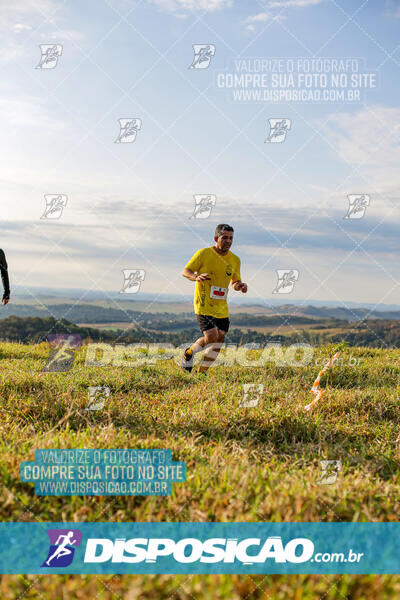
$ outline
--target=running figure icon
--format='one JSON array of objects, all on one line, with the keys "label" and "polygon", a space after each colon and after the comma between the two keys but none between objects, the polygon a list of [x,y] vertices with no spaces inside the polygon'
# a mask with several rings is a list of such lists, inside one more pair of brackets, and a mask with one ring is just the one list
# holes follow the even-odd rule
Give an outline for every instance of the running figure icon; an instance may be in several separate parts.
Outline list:
[{"label": "running figure icon", "polygon": [[[56,542],[57,548],[53,554],[48,559],[45,564],[49,566],[51,561],[55,558],[60,558],[67,555],[72,554],[72,550],[66,546],[70,545],[74,545],[78,540],[72,538],[74,534],[73,531],[69,531],[68,534],[64,535],[61,534],[58,538]],[[63,541],[60,543],[61,538]]]}]

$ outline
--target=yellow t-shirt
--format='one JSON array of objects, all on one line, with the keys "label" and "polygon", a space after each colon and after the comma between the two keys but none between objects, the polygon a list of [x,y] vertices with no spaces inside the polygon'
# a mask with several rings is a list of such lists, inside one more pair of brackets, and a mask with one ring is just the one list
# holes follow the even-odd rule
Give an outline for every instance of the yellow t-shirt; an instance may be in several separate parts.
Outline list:
[{"label": "yellow t-shirt", "polygon": [[241,280],[240,269],[240,261],[239,257],[229,251],[225,256],[220,255],[213,246],[198,250],[185,267],[198,274],[208,273],[211,279],[203,282],[196,281],[194,300],[194,309],[196,314],[213,316],[219,318],[224,318],[229,316],[227,301],[227,296],[229,283]]}]

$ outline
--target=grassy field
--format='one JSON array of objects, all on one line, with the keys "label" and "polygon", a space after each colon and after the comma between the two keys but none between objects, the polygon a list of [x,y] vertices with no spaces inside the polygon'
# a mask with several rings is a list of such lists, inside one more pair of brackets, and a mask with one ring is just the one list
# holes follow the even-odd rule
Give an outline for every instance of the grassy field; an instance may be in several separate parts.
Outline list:
[{"label": "grassy field", "polygon": [[[1,503],[1,521],[384,521],[398,521],[400,512],[399,361],[398,350],[343,349],[343,362],[330,370],[321,382],[328,390],[310,415],[303,408],[314,397],[308,392],[319,370],[314,358],[328,358],[336,348],[323,346],[316,351],[312,363],[303,368],[267,366],[255,368],[216,366],[204,379],[182,372],[172,360],[138,368],[86,367],[84,346],[78,353],[72,370],[64,373],[41,372],[50,351],[47,343],[36,345],[0,344]],[[266,598],[288,600],[394,598],[400,597],[400,576],[35,576],[28,576],[3,576],[0,583],[0,598],[93,599],[245,600]],[[82,448],[171,448],[173,459],[187,462],[187,482],[174,485],[173,495],[165,497],[36,497],[33,484],[20,482],[19,467],[22,460],[33,460],[37,448]],[[88,386],[107,385],[112,395],[102,411],[90,412],[84,410],[88,403]],[[244,383],[263,383],[264,393],[257,407],[240,408]],[[321,459],[340,460],[343,466],[334,485],[321,485]],[[347,365],[350,355],[361,360],[356,367]]]}]

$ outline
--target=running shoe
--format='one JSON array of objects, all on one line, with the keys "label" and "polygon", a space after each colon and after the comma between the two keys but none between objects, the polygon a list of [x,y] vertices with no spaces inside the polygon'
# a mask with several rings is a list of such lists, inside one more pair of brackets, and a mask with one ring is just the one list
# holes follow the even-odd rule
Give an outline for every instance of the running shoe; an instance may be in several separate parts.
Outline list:
[{"label": "running shoe", "polygon": [[182,353],[181,363],[181,367],[185,370],[189,372],[191,372],[193,368],[193,353],[189,354],[187,354],[187,350],[189,350],[190,346],[184,349]]}]

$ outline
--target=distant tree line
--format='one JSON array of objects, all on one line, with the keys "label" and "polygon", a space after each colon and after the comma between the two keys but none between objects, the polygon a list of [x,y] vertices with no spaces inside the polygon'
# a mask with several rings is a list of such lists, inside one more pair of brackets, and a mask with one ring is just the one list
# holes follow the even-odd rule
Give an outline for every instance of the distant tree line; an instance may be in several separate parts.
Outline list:
[{"label": "distant tree line", "polygon": [[[136,343],[140,342],[161,343],[171,343],[176,346],[193,341],[201,335],[197,327],[183,330],[178,332],[156,332],[141,328],[125,330],[118,329],[113,331],[86,327],[80,327],[65,319],[30,317],[23,318],[14,316],[10,316],[0,321],[0,340],[7,341],[29,343],[36,343],[47,340],[50,334],[80,334],[83,342],[96,341],[123,343]],[[263,333],[249,329],[245,330],[234,327],[230,329],[226,342],[239,345],[253,343],[263,345],[269,342],[279,342],[283,344],[308,343],[315,345],[340,342],[344,340],[352,346],[387,347],[400,347],[400,322],[378,319],[350,323],[339,320],[337,324],[337,332],[330,321],[328,331],[307,329],[291,333],[275,334]]]}]

